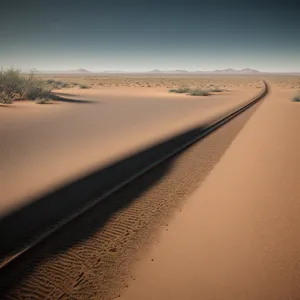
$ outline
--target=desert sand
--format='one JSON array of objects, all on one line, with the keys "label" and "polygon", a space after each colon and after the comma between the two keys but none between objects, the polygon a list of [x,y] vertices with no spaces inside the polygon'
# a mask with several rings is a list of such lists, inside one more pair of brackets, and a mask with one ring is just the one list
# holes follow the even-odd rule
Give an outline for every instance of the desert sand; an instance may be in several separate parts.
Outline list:
[{"label": "desert sand", "polygon": [[[292,288],[297,279],[295,257],[298,253],[297,226],[297,200],[294,196],[299,180],[294,168],[299,162],[295,153],[299,152],[299,146],[290,147],[291,141],[297,143],[297,132],[291,129],[298,126],[295,116],[299,113],[299,105],[290,101],[295,92],[286,82],[283,87],[278,85],[275,78],[267,78],[271,83],[272,92],[261,105],[248,111],[171,161],[137,181],[133,187],[124,190],[109,200],[110,206],[100,205],[52,238],[44,249],[39,250],[35,259],[25,264],[30,271],[5,295],[4,299],[45,298],[80,299],[113,299],[119,296],[124,299],[196,299],[200,298],[223,299],[254,299],[274,299],[272,292],[283,295],[289,285],[292,296],[297,295],[297,290]],[[131,136],[133,127],[127,131],[128,120],[123,116],[138,118],[131,108],[137,107],[140,112],[151,112],[149,119],[144,120],[145,113],[138,119],[146,130],[136,130],[141,144],[131,144],[133,152],[143,143],[147,144],[164,137],[200,122],[199,115],[214,118],[216,112],[222,113],[238,103],[243,103],[242,96],[250,96],[259,92],[256,88],[245,93],[236,86],[235,91],[212,97],[193,98],[182,95],[171,98],[165,95],[158,97],[132,96],[135,92],[127,99],[118,91],[112,91],[112,97],[102,96],[102,102],[114,112],[119,109],[116,120],[106,123],[113,128],[111,137],[123,137],[116,134],[121,126]],[[77,117],[82,109],[92,115],[110,116],[108,108],[102,114],[91,105],[78,105],[63,103],[67,109],[55,114],[58,124],[54,133],[63,125],[62,116],[71,124],[68,134],[75,132],[86,139],[86,135],[80,133],[80,127],[84,133],[90,131],[95,144],[96,135],[94,129],[105,137],[106,127],[98,126],[96,122],[71,122],[71,117],[66,118],[68,111],[75,120],[83,120]],[[39,133],[37,124],[32,124],[27,134],[34,132],[39,141],[34,148],[31,139],[29,145],[34,149],[45,148],[45,125]],[[98,97],[92,95],[93,89],[80,91],[83,94],[75,98],[83,100],[87,98],[83,93],[91,93],[88,99],[99,101]],[[83,147],[65,135],[60,140],[71,146]],[[153,140],[145,140],[139,137],[154,130]],[[130,147],[120,152],[120,143],[115,154],[130,152]],[[20,119],[19,128],[28,124]],[[282,143],[274,143],[278,136]],[[47,115],[39,112],[42,120]],[[123,144],[129,145],[126,136]],[[231,99],[230,103],[225,103],[224,99]],[[90,147],[84,153],[92,153]],[[287,157],[287,164],[281,164]],[[54,137],[47,132],[46,137]],[[248,298],[240,291],[248,293]],[[291,79],[283,78],[284,83]],[[152,124],[154,114],[156,123]],[[102,145],[98,139],[98,148]]]},{"label": "desert sand", "polygon": [[137,264],[133,273],[134,278],[121,295],[121,299],[226,299],[300,299],[300,283],[299,262],[300,242],[298,230],[299,226],[300,164],[300,137],[297,129],[300,125],[300,105],[289,101],[294,93],[290,90],[283,90],[277,87],[271,86],[272,90],[258,110],[250,119],[202,185],[187,201],[181,212],[177,213],[168,225],[168,231],[161,229],[159,241]]},{"label": "desert sand", "polygon": [[[84,90],[77,88],[59,89],[58,93],[68,98],[77,99],[77,102],[58,102],[54,104],[40,105],[29,103],[19,102],[10,107],[2,107],[0,111],[1,137],[1,171],[3,175],[0,208],[1,214],[27,203],[33,198],[89,172],[119,158],[193,126],[207,122],[218,115],[227,112],[247,101],[259,93],[263,84],[250,79],[251,84],[256,82],[256,86],[249,86],[247,81],[244,77],[231,79],[236,86],[232,89],[228,84],[228,90],[208,97],[195,97],[168,93],[168,88],[138,88],[134,87],[94,88]],[[176,78],[172,79],[178,86],[187,79]],[[117,83],[119,79],[109,77],[112,82]],[[211,83],[211,79],[201,79],[200,81]],[[219,86],[217,80],[223,81],[215,78],[214,84]],[[224,82],[230,83],[229,78],[224,78]]]},{"label": "desert sand", "polygon": [[[182,206],[187,198],[204,180],[217,163],[260,104],[257,104],[215,132],[172,159],[165,162],[109,198],[95,206],[75,221],[64,227],[51,238],[47,240],[46,247],[37,247],[37,252],[29,256],[29,261],[22,261],[20,268],[16,268],[7,275],[0,273],[0,291],[2,286],[6,286],[6,291],[3,295],[4,299],[21,299],[33,297],[40,299],[48,297],[52,299],[113,299],[120,294],[120,289],[127,286],[132,264],[143,254],[145,249],[152,246],[157,239],[156,231],[166,227],[174,212]],[[2,241],[6,241],[1,249],[2,254],[11,242],[10,231],[16,232],[13,239],[29,227],[26,223],[26,216],[2,227],[1,233]],[[28,221],[31,225],[44,223],[45,217],[31,213]],[[11,285],[6,283],[13,274],[20,278],[16,284]],[[64,203],[61,198],[52,200],[56,208],[63,207]],[[54,209],[48,206],[50,215]],[[15,226],[21,222],[25,225]]]},{"label": "desert sand", "polygon": [[[262,76],[257,75],[247,76],[248,75],[240,76],[213,75],[211,76],[207,75],[179,74],[162,74],[164,75],[156,74],[109,74],[105,75],[101,74],[78,75],[58,75],[49,75],[38,75],[41,79],[46,80],[50,79],[57,80],[67,83],[70,87],[74,87],[78,88],[78,85],[83,84],[93,88],[142,88],[146,90],[150,89],[163,89],[166,91],[171,88],[176,88],[182,86],[188,86],[191,88],[207,88],[217,86],[221,88],[250,87],[261,87],[261,82]],[[297,84],[293,76],[288,77],[274,77],[279,84],[285,83],[290,84]]]}]

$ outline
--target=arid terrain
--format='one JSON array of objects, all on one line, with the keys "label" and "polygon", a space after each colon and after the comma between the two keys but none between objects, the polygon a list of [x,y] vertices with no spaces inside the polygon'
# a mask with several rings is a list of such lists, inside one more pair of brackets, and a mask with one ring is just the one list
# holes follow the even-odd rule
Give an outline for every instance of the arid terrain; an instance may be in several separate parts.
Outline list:
[{"label": "arid terrain", "polygon": [[49,1],[32,0],[28,1],[1,1],[0,9],[0,300],[300,300],[300,11],[300,1],[274,1],[266,0],[234,1],[214,0],[210,1],[180,0]]},{"label": "arid terrain", "polygon": [[131,276],[136,280],[131,280],[119,299],[234,299],[298,299],[300,295],[299,253],[300,249],[299,228],[300,188],[299,184],[300,180],[299,168],[300,164],[300,137],[296,129],[300,126],[300,107],[298,103],[289,101],[293,95],[291,83],[281,78],[272,78],[271,92],[244,127],[200,188],[188,199],[180,212],[178,211],[166,228],[159,231],[159,242],[140,260]]},{"label": "arid terrain", "polygon": [[[55,89],[54,93],[65,98],[46,105],[37,105],[28,101],[19,101],[10,106],[0,106],[1,164],[3,191],[0,206],[1,213],[6,214],[18,207],[28,204],[34,198],[103,167],[110,163],[191,129],[209,124],[259,95],[264,87],[262,78],[269,82],[270,92],[262,101],[183,153],[138,180],[134,187],[130,186],[97,206],[90,212],[65,228],[53,237],[26,262],[29,268],[19,267],[20,280],[6,291],[4,299],[43,299],[47,296],[53,299],[233,299],[284,299],[286,295],[295,300],[300,293],[297,287],[299,266],[297,257],[300,247],[297,231],[299,218],[299,167],[300,139],[295,128],[299,128],[300,103],[290,101],[300,90],[300,76],[216,76],[136,74],[126,75],[48,75],[37,75],[44,80],[64,81],[68,86]],[[208,96],[194,96],[168,92],[181,87],[200,89],[221,88],[222,92],[213,92]]]},{"label": "arid terrain", "polygon": [[300,75],[278,75],[274,74],[244,75],[209,75],[179,74],[151,74],[147,73],[141,74],[95,74],[91,73],[89,74],[38,74],[39,77],[46,80],[50,79],[59,80],[67,83],[71,86],[75,84],[85,84],[91,87],[156,87],[165,89],[174,88],[181,86],[188,86],[198,88],[204,88],[212,86],[218,86],[222,88],[233,88],[237,86],[254,86],[252,87],[260,86],[260,82],[261,78],[266,78],[273,83],[281,87],[294,88],[300,88]]},{"label": "arid terrain", "polygon": [[[78,84],[85,84],[92,88],[84,89],[73,87],[55,89],[53,91],[68,101],[58,101],[45,105],[38,105],[31,101],[15,101],[12,105],[1,107],[0,116],[2,149],[1,154],[2,170],[5,174],[2,192],[4,196],[0,203],[1,212],[24,202],[43,192],[106,164],[120,157],[193,126],[202,124],[212,118],[250,100],[261,90],[263,85],[261,79],[256,77],[222,77],[218,76],[209,78],[198,76],[187,77],[166,75],[162,77],[151,75],[130,76],[112,75],[106,77],[59,75],[54,76],[38,75],[44,80],[52,79],[69,83],[78,80]],[[222,92],[213,93],[209,96],[191,96],[184,94],[169,93],[169,88],[183,87],[206,89],[217,86]],[[14,188],[17,183],[18,189]]]},{"label": "arid terrain", "polygon": [[[188,86],[196,88],[202,88],[216,86],[227,88],[238,86],[253,86],[260,85],[260,80],[262,76],[258,76],[254,75],[250,76],[245,75],[243,76],[218,75],[212,76],[202,75],[162,74],[164,75],[156,74],[123,74],[115,75],[117,74],[98,75],[93,73],[88,75],[80,74],[68,74],[64,75],[46,74],[45,75],[39,74],[38,76],[43,79],[47,80],[49,79],[60,80],[71,85],[78,84],[85,84],[91,87],[150,87],[154,87],[167,89],[170,88],[175,88],[181,86]],[[286,77],[281,81],[286,82]],[[280,83],[281,79],[276,77]]]}]

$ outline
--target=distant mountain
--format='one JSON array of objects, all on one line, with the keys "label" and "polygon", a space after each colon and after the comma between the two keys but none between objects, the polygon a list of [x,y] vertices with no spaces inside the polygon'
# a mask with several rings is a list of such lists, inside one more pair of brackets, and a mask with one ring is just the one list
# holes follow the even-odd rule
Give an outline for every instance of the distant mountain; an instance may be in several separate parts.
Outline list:
[{"label": "distant mountain", "polygon": [[116,74],[121,73],[126,74],[133,73],[137,74],[141,73],[144,74],[148,73],[159,74],[204,74],[202,75],[211,74],[234,74],[232,75],[238,74],[244,75],[259,74],[268,74],[299,75],[300,72],[271,72],[261,71],[249,68],[239,69],[228,68],[224,69],[218,69],[211,71],[197,70],[199,71],[189,71],[180,69],[170,70],[164,70],[154,69],[150,71],[132,71],[110,70],[100,71],[96,72],[92,72],[82,68],[74,70],[54,70],[48,71],[38,70],[33,68],[31,69],[23,69],[21,73],[27,74],[33,71],[39,74]]},{"label": "distant mountain", "polygon": [[81,69],[74,70],[70,70],[66,72],[75,73],[92,73],[92,72],[85,69],[80,68]]},{"label": "distant mountain", "polygon": [[215,70],[211,72],[218,73],[234,73],[238,71],[230,68],[227,69],[219,70]]},{"label": "distant mountain", "polygon": [[172,71],[167,71],[165,72],[176,73],[189,73],[189,71],[185,70],[170,70]]},{"label": "distant mountain", "polygon": [[242,73],[250,73],[254,74],[263,73],[261,71],[249,68],[246,68],[239,71]]},{"label": "distant mountain", "polygon": [[181,69],[173,70],[161,70],[155,69],[151,71],[147,72],[150,73],[167,73],[171,74],[180,73],[185,73],[185,74],[189,73],[208,74],[258,74],[263,72],[260,72],[260,71],[248,68],[243,69],[239,70],[231,68],[226,68],[228,69],[219,69],[211,71],[192,71],[190,72],[186,70],[179,70]]},{"label": "distant mountain", "polygon": [[153,70],[148,72],[151,73],[162,73],[163,71],[156,69]]},{"label": "distant mountain", "polygon": [[242,69],[243,70],[238,70],[230,68],[226,69],[220,70],[214,70],[213,73],[226,73],[239,74],[243,73],[244,74],[256,74],[261,73],[260,71],[248,68]]},{"label": "distant mountain", "polygon": [[239,70],[230,68],[226,68],[228,69],[219,69],[211,71],[197,71],[194,73],[211,74],[256,74],[263,73],[257,70],[248,68],[247,68]]},{"label": "distant mountain", "polygon": [[[124,71],[114,70],[107,70],[102,72],[104,73],[114,73],[112,74],[119,73],[124,73]],[[101,72],[99,72],[99,73],[103,73]]]},{"label": "distant mountain", "polygon": [[189,73],[189,71],[185,70],[162,70],[154,69],[154,70],[147,72],[150,73]]}]

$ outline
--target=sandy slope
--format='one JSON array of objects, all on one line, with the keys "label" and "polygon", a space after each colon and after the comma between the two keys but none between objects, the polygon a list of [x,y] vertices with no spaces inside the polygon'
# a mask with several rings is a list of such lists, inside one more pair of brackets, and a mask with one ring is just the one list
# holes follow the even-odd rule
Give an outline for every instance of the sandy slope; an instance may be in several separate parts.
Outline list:
[{"label": "sandy slope", "polygon": [[0,154],[1,168],[1,193],[0,210],[1,214],[8,210],[25,203],[31,198],[94,169],[102,166],[113,160],[130,153],[192,126],[199,125],[213,117],[243,103],[259,93],[259,89],[253,88],[231,91],[208,97],[170,96],[162,96],[159,92],[148,92],[146,97],[132,90],[131,94],[125,90],[98,92],[94,90],[82,91],[77,89],[77,93],[83,93],[77,98],[83,100],[91,99],[91,102],[82,104],[66,103],[52,105],[40,105],[32,104],[26,108],[19,104],[11,108],[4,108],[0,110],[0,120],[1,148]]},{"label": "sandy slope", "polygon": [[121,299],[189,299],[248,300],[300,299],[300,262],[299,258],[300,248],[299,230],[300,226],[300,155],[300,137],[298,129],[300,125],[300,104],[289,101],[293,92],[274,88],[264,102],[243,129],[199,190],[194,193],[181,212],[176,215],[168,227],[168,231],[162,231],[159,243],[152,248],[136,266],[134,274],[135,278],[121,295]]}]

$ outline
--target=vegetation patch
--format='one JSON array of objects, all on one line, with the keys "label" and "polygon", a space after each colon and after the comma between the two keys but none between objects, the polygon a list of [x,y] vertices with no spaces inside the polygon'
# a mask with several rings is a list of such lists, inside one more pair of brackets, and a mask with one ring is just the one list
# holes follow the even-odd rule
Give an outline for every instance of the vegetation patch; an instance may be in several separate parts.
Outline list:
[{"label": "vegetation patch", "polygon": [[297,95],[291,100],[295,102],[300,102],[300,94],[298,95]]},{"label": "vegetation patch", "polygon": [[61,88],[65,88],[69,86],[69,84],[65,82],[62,82],[60,85]]},{"label": "vegetation patch", "polygon": [[52,84],[55,83],[55,80],[53,79],[49,79],[46,81],[48,84]]},{"label": "vegetation patch", "polygon": [[3,104],[10,104],[15,98],[20,97],[20,95],[24,93],[25,81],[25,80],[21,75],[21,71],[19,70],[15,70],[12,68],[10,68],[6,70],[1,69],[0,74],[0,102]]},{"label": "vegetation patch", "polygon": [[210,95],[210,91],[208,90],[202,90],[196,89],[194,90],[190,90],[189,95],[194,96],[208,96]]},{"label": "vegetation patch", "polygon": [[69,87],[69,84],[66,82],[65,82],[58,80],[53,80],[51,79],[46,81],[50,86],[53,89],[57,89]]},{"label": "vegetation patch", "polygon": [[12,100],[6,93],[2,92],[0,94],[0,104],[12,104]]},{"label": "vegetation patch", "polygon": [[22,100],[23,99],[35,100],[38,98],[42,98],[51,99],[51,89],[46,82],[36,78],[33,72],[28,76],[22,75],[20,69],[9,68],[5,70],[1,69],[0,74],[0,103],[5,104],[11,104],[14,100],[18,99]]},{"label": "vegetation patch", "polygon": [[211,89],[204,90],[198,89],[193,89],[182,87],[183,88],[174,89],[170,89],[169,92],[172,93],[182,93],[187,94],[193,96],[206,96],[211,95],[211,92],[223,92],[224,90],[217,87],[215,87]]},{"label": "vegetation patch", "polygon": [[190,89],[188,88],[179,88],[177,89],[170,89],[169,92],[174,93],[189,93]]},{"label": "vegetation patch", "polygon": [[87,89],[90,87],[84,84],[80,84],[79,87],[82,89]]}]

